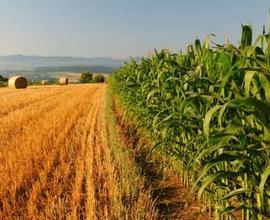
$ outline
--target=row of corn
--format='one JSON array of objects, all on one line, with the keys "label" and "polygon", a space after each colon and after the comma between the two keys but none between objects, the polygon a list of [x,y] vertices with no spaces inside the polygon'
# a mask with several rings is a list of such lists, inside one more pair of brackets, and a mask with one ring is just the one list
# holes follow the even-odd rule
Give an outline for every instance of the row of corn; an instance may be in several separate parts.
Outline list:
[{"label": "row of corn", "polygon": [[227,42],[221,45],[210,43],[210,36],[202,43],[197,39],[194,44],[187,47],[186,51],[173,54],[166,50],[156,51],[150,56],[139,61],[133,60],[126,64],[113,74],[110,81],[112,89],[128,113],[138,122],[138,126],[144,127],[151,133],[153,142],[153,151],[161,152],[176,164],[178,173],[182,176],[183,180],[209,208],[217,219],[232,219],[241,217],[243,219],[262,219],[270,217],[270,35],[264,31],[253,43],[252,34],[252,28],[246,24],[242,28],[242,37],[239,47]]}]

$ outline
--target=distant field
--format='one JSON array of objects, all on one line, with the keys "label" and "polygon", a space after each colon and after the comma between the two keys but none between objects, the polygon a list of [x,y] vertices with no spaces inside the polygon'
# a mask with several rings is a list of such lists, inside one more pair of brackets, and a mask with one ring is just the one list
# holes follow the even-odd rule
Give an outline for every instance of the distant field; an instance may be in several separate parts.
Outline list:
[{"label": "distant field", "polygon": [[81,73],[80,75],[80,73],[72,72],[51,72],[49,77],[47,78],[57,78],[61,76],[65,76],[68,77],[69,81],[69,82],[74,83],[78,83],[80,78]]},{"label": "distant field", "polygon": [[63,67],[41,67],[35,68],[28,70],[27,69],[23,70],[0,70],[0,75],[2,75],[6,77],[8,77],[19,74],[22,75],[26,76],[29,80],[43,80],[41,79],[53,80],[57,79],[61,74],[67,74],[71,73],[72,76],[76,76],[80,75],[81,72],[85,71],[89,71],[95,73],[105,73],[105,75],[107,75],[114,71],[116,68],[105,67],[99,66],[90,66],[92,67],[86,66],[65,66]]}]

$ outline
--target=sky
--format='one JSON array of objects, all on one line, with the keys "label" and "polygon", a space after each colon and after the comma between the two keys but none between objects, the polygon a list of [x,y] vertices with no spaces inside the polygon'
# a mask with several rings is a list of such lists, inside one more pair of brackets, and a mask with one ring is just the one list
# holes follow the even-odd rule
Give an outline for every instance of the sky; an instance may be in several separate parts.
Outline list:
[{"label": "sky", "polygon": [[25,55],[58,56],[97,57],[105,57],[122,58],[146,56],[155,48],[167,48],[173,51],[178,51],[194,41],[196,37],[202,39],[208,34],[214,34],[218,37],[211,39],[219,43],[224,41],[225,36],[235,43],[240,40],[241,30],[241,24],[252,24],[256,34],[261,33],[263,24],[269,25],[269,16],[270,0],[0,0],[0,55],[20,54]]}]

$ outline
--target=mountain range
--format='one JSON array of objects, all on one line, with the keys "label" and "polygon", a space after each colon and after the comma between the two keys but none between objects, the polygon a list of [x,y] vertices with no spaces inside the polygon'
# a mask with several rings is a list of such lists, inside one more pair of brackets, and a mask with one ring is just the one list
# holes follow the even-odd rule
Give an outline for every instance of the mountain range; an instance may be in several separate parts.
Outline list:
[{"label": "mountain range", "polygon": [[40,56],[34,56],[14,55],[10,55],[8,56],[0,56],[0,70],[26,70],[34,69],[40,67],[52,67],[75,66],[101,66],[113,68],[118,68],[126,61],[121,59],[116,59],[108,57],[96,57],[92,58],[76,57],[70,57],[56,56],[52,57]]}]

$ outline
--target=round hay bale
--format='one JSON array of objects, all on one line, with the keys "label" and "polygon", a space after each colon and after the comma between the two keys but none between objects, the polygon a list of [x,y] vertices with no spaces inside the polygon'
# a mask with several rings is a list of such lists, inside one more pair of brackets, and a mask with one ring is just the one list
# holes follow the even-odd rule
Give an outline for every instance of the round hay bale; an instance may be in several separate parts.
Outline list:
[{"label": "round hay bale", "polygon": [[41,83],[43,85],[49,85],[49,81],[47,80],[42,80]]},{"label": "round hay bale", "polygon": [[27,79],[23,76],[17,75],[19,76],[14,76],[9,79],[8,82],[8,86],[12,88],[20,89],[23,88],[27,88],[28,83]]},{"label": "round hay bale", "polygon": [[60,77],[59,80],[59,84],[62,85],[67,85],[68,83],[68,78],[66,77]]}]

